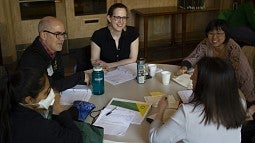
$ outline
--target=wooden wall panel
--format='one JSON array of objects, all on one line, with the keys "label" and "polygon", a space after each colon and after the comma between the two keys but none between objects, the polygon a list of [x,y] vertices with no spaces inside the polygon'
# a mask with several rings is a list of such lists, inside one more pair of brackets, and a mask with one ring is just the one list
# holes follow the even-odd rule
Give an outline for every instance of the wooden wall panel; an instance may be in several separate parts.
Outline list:
[{"label": "wooden wall panel", "polygon": [[232,8],[232,6],[233,0],[221,0],[220,5],[220,6],[221,9],[225,9]]},{"label": "wooden wall panel", "polygon": [[[89,15],[83,16],[75,16],[74,13],[74,4],[73,0],[66,0],[66,12],[68,32],[69,39],[82,38],[87,37],[91,37],[94,31],[102,27],[105,27],[107,24],[106,14]],[[85,24],[86,19],[87,20],[98,20],[98,23],[89,23]],[[109,7],[113,2],[114,4],[113,0],[107,0],[107,7]]]},{"label": "wooden wall panel", "polygon": [[10,5],[9,1],[4,0],[0,0],[0,27],[1,47],[3,62],[4,64],[8,64],[14,62],[12,61],[16,61],[16,56],[15,41],[15,37],[13,27],[13,22],[11,18],[11,14]]},{"label": "wooden wall panel", "polygon": [[[16,45],[23,44],[27,44],[32,43],[36,36],[38,36],[38,32],[37,27],[40,20],[41,19],[25,20],[21,20],[21,17],[19,5],[19,0],[15,0],[15,2],[12,2],[11,11],[12,9],[12,18],[14,22],[14,29],[15,33]],[[65,14],[66,14],[64,2],[65,2],[64,0],[61,2],[57,2],[56,5],[56,14],[59,19],[62,20],[65,25],[66,25],[66,23]]]},{"label": "wooden wall panel", "polygon": [[[38,34],[37,27],[39,20],[29,20],[21,21],[20,14],[19,4],[19,0],[0,0],[0,32],[2,47],[2,51],[5,58],[7,62],[10,61],[15,60],[16,56],[16,49],[15,45],[27,44],[31,43]],[[90,37],[95,30],[107,25],[106,14],[93,15],[83,16],[74,16],[73,7],[73,0],[60,0],[63,2],[56,3],[57,11],[57,17],[63,21],[69,34],[69,39],[73,39],[80,38]],[[134,8],[152,7],[169,6],[173,6],[177,5],[177,0],[107,0],[107,9],[112,4],[116,2],[121,2],[125,4],[130,10]],[[167,16],[163,17],[157,17],[150,19],[149,24],[149,28],[150,30],[149,34],[152,39],[160,36],[169,36],[170,32],[170,28],[171,18]],[[202,22],[197,23],[196,16],[192,16],[188,17],[188,21],[187,30],[189,31],[198,30],[208,22],[207,18],[213,17],[213,15],[199,15],[203,18]],[[228,8],[232,6],[231,4],[232,0],[215,0],[217,1],[210,0],[206,0],[206,7],[218,6],[221,8]],[[129,12],[130,18],[127,24],[134,25],[134,15]],[[86,20],[90,20],[97,19],[100,21],[97,23],[85,24],[84,21]],[[177,30],[180,31],[181,26],[177,26]],[[143,31],[140,31],[142,37]],[[180,20],[179,16],[177,20]]]}]

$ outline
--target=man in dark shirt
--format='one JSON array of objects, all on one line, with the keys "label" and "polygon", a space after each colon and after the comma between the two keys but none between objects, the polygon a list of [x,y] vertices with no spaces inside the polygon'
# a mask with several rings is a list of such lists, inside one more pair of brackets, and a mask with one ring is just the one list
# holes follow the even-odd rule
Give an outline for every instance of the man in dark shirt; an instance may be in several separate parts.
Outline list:
[{"label": "man in dark shirt", "polygon": [[65,90],[74,86],[77,84],[81,84],[84,83],[89,84],[89,74],[82,71],[74,74],[70,76],[64,76],[64,67],[61,52],[64,41],[66,37],[66,33],[65,31],[64,24],[59,20],[54,17],[49,16],[42,18],[38,25],[39,36],[37,36],[31,45],[26,49],[21,57],[19,64],[19,68],[24,67],[31,67],[40,68],[47,71],[48,77],[50,81],[51,86],[61,91]]}]

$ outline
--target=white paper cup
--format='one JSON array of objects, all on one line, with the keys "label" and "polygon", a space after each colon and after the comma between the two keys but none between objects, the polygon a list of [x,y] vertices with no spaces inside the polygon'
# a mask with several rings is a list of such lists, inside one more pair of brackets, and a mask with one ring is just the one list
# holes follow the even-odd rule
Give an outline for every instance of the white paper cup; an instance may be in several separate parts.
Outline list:
[{"label": "white paper cup", "polygon": [[148,64],[149,71],[149,75],[152,77],[154,77],[156,73],[157,65],[155,64]]},{"label": "white paper cup", "polygon": [[161,72],[162,76],[162,81],[163,85],[168,85],[170,81],[171,73],[172,72],[167,71],[163,71]]}]

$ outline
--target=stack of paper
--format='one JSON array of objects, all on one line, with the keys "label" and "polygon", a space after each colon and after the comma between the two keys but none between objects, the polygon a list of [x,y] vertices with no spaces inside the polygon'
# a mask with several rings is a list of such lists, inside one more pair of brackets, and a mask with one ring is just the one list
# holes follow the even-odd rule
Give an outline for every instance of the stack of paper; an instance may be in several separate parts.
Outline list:
[{"label": "stack of paper", "polygon": [[107,72],[105,75],[105,81],[106,81],[114,85],[120,84],[134,79],[136,76],[136,65],[134,62],[133,64],[129,64],[124,66],[121,66],[116,69],[112,71]]},{"label": "stack of paper", "polygon": [[161,98],[161,97],[165,95],[164,93],[160,92],[152,91],[154,92],[150,92],[150,95],[152,96],[144,96],[144,98],[146,102],[147,103],[153,106],[153,107],[157,107],[158,103]]},{"label": "stack of paper", "polygon": [[191,75],[189,74],[182,74],[182,75],[172,78],[174,81],[183,86],[189,89],[192,89],[192,80],[190,79]]},{"label": "stack of paper", "polygon": [[90,98],[92,94],[91,90],[88,86],[84,85],[77,85],[74,87],[61,92],[60,95],[61,95],[60,102],[63,105],[71,105],[74,103],[72,102],[78,100],[85,101],[89,101]]},{"label": "stack of paper", "polygon": [[[153,107],[157,107],[158,106],[158,102],[159,102],[163,95],[163,94],[159,96],[144,96],[144,98],[146,102],[147,103],[153,106]],[[168,107],[166,108],[177,109],[179,105],[179,100],[176,100],[173,95],[169,95],[167,96],[168,102]]]},{"label": "stack of paper", "polygon": [[119,107],[117,108],[111,107],[113,108],[108,107],[101,111],[101,112],[95,123],[92,125],[103,127],[104,129],[104,134],[113,135],[118,135],[122,136],[125,135],[126,132],[133,119],[135,115],[134,112],[131,111],[124,108]]},{"label": "stack of paper", "polygon": [[120,69],[126,70],[130,72],[131,74],[135,74],[136,76],[137,70],[137,64],[136,63],[133,63],[129,64],[117,67]]},{"label": "stack of paper", "polygon": [[129,100],[117,98],[112,98],[112,99],[109,103],[104,110],[102,110],[94,125],[99,126],[104,128],[104,132],[105,134],[114,135],[124,135],[130,124],[139,124],[143,121],[147,114],[150,108],[150,105],[144,102]]},{"label": "stack of paper", "polygon": [[108,105],[109,106],[111,105],[124,108],[131,110],[135,115],[135,116],[131,123],[134,124],[141,124],[141,123],[144,119],[148,112],[150,108],[150,104],[149,104],[145,102],[143,102],[131,100],[116,98],[112,98],[112,99]]},{"label": "stack of paper", "polygon": [[[168,106],[165,110],[163,117],[163,121],[164,123],[175,113],[179,106],[179,102],[180,104],[179,100],[176,100],[173,95],[169,95],[167,96],[168,102]],[[155,104],[155,102],[157,102],[156,104],[158,104],[158,102],[161,98],[163,96],[146,96],[145,98],[146,102],[147,102],[149,98],[149,102],[153,102],[151,103]],[[148,118],[151,120],[154,120],[156,116],[157,112],[156,114],[153,114],[147,117]],[[153,100],[155,101],[152,101]]]}]

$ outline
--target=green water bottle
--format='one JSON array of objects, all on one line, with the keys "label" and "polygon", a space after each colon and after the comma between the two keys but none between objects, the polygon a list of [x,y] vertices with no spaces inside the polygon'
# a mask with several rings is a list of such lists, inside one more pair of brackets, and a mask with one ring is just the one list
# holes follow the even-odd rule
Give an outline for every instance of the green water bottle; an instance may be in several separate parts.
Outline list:
[{"label": "green water bottle", "polygon": [[96,66],[93,68],[92,77],[92,93],[95,95],[100,95],[104,94],[104,72],[101,66]]}]

